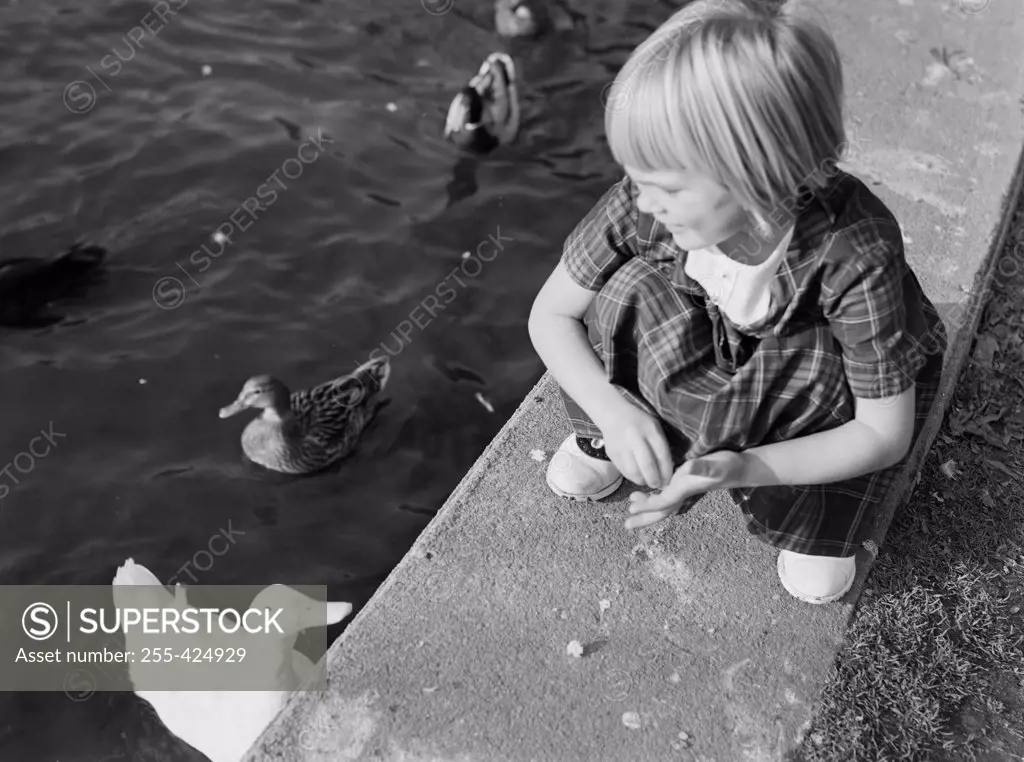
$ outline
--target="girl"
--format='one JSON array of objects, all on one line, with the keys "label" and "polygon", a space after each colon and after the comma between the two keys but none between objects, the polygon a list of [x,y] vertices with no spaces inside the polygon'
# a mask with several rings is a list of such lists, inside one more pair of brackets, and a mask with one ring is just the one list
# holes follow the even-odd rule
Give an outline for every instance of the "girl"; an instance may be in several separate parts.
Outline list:
[{"label": "girl", "polygon": [[535,299],[528,326],[536,350],[560,386],[572,431],[548,466],[547,482],[556,495],[592,501],[610,495],[626,479],[662,492],[632,495],[627,529],[646,526],[686,510],[710,489],[729,489],[753,533],[780,550],[776,569],[787,592],[808,603],[838,601],[854,583],[856,549],[870,535],[873,518],[935,399],[946,345],[945,328],[905,260],[900,227],[891,212],[861,181],[836,168],[844,146],[842,73],[838,49],[826,30],[784,8],[769,8],[748,0],[698,0],[676,13],[633,53],[611,87],[605,121],[610,148],[626,176],[607,191],[566,240],[562,259]]}]

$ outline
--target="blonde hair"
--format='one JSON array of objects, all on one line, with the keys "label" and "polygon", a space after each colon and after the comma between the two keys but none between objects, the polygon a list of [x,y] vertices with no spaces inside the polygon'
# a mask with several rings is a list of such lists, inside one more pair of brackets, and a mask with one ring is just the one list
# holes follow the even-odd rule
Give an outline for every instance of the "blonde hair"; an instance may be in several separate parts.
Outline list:
[{"label": "blonde hair", "polygon": [[612,153],[619,164],[651,172],[693,168],[724,186],[759,222],[802,187],[816,190],[824,185],[844,146],[842,66],[834,40],[823,27],[784,8],[770,8],[750,0],[697,0],[676,13],[636,49],[617,76],[606,102],[605,126]]}]

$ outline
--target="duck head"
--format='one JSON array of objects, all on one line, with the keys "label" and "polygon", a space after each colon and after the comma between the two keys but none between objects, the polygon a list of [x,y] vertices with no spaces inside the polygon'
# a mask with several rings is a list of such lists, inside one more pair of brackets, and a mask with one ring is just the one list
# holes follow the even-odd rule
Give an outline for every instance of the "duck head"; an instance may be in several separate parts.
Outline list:
[{"label": "duck head", "polygon": [[528,0],[495,0],[495,27],[498,34],[504,37],[532,37],[537,35],[541,32],[546,20],[543,7],[535,7],[535,3]]},{"label": "duck head", "polygon": [[290,411],[290,393],[286,386],[279,380],[269,375],[260,375],[249,378],[245,383],[236,400],[231,404],[220,409],[219,418],[226,418],[234,415],[246,409],[253,408],[260,409],[275,414],[279,417]]},{"label": "duck head", "polygon": [[503,143],[513,142],[518,132],[520,121],[520,107],[514,62],[507,54],[491,53],[484,62],[477,73],[452,101],[447,114],[444,137],[458,145],[480,152],[488,152]]}]

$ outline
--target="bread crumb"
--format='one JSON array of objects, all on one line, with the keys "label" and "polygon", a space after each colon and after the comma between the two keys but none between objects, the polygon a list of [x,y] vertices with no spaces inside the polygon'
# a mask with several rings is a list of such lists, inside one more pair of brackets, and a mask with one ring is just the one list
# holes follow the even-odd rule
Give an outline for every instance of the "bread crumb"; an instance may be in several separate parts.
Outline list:
[{"label": "bread crumb", "polygon": [[623,713],[622,720],[624,726],[632,730],[639,730],[641,727],[641,719],[639,713],[631,711]]}]

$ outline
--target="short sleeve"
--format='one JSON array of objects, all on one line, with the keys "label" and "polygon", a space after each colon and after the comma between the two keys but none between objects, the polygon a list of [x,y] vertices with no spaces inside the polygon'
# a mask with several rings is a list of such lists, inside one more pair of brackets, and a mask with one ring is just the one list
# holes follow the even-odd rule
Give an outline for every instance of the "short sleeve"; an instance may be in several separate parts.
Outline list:
[{"label": "short sleeve", "polygon": [[910,272],[904,257],[902,238],[897,224],[883,220],[867,220],[838,234],[827,255],[828,261],[822,283],[823,310],[841,350],[847,379],[854,397],[873,399],[893,396],[910,388],[926,360],[918,342],[909,329],[905,285]]},{"label": "short sleeve", "polygon": [[607,190],[565,241],[561,262],[574,282],[587,290],[599,291],[615,271],[632,257],[637,255],[637,230],[638,212],[635,202],[635,189],[628,176]]}]

